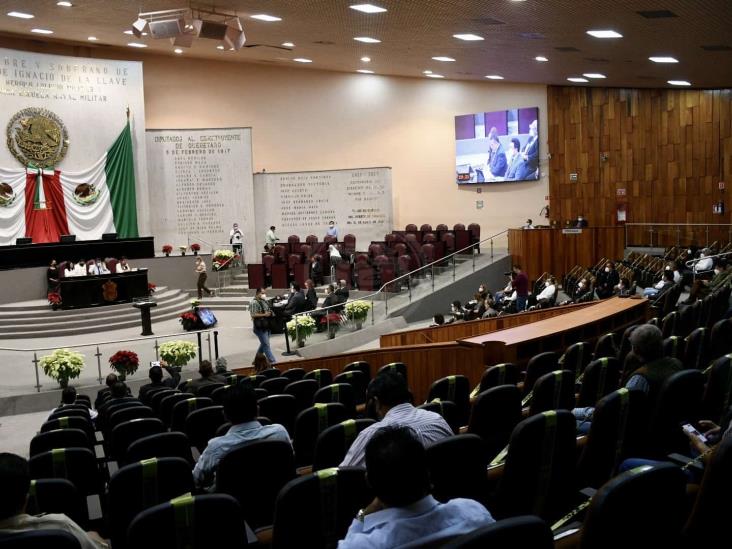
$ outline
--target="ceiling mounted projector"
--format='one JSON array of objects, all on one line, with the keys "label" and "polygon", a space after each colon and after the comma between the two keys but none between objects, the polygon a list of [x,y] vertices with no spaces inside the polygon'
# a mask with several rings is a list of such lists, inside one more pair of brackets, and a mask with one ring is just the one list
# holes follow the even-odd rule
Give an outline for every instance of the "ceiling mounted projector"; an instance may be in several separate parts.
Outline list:
[{"label": "ceiling mounted projector", "polygon": [[203,38],[219,41],[229,50],[239,50],[244,46],[246,39],[239,17],[235,14],[196,8],[181,8],[152,12],[138,13],[138,19],[132,24],[132,31],[137,37],[141,37],[146,31],[154,39],[170,39],[171,43],[177,47],[191,47],[194,38]]}]

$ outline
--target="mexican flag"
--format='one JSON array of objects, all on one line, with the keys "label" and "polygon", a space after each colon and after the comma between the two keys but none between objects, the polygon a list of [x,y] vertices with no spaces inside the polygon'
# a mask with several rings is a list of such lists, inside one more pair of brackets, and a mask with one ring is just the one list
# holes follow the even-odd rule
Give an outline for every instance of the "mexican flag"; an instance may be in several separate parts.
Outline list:
[{"label": "mexican flag", "polygon": [[99,240],[104,233],[116,232],[120,238],[138,237],[136,199],[131,130],[129,121],[113,144],[92,166],[77,172],[55,170],[51,172],[30,166],[24,170],[0,168],[0,244],[13,244],[16,238],[24,236],[32,237],[34,243],[57,242],[61,234],[75,234],[78,240]]}]

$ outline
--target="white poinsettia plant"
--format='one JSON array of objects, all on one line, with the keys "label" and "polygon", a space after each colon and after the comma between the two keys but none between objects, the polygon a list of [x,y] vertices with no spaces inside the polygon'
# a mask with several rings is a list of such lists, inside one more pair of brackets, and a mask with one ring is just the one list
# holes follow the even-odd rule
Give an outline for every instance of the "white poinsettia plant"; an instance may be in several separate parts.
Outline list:
[{"label": "white poinsettia plant", "polygon": [[169,365],[174,366],[184,366],[192,359],[196,357],[196,346],[191,342],[180,340],[175,340],[161,344],[159,350],[161,358]]},{"label": "white poinsettia plant", "polygon": [[296,317],[288,322],[286,325],[290,338],[295,339],[303,340],[313,334],[316,328],[316,322],[310,315],[302,315]]},{"label": "white poinsettia plant", "polygon": [[231,265],[235,256],[233,251],[224,249],[220,249],[215,251],[212,258],[212,267],[214,271],[224,270],[228,269]]},{"label": "white poinsettia plant", "polygon": [[55,349],[50,355],[41,357],[40,363],[46,375],[64,385],[71,379],[78,378],[84,367],[84,356],[80,353],[71,350],[67,348]]},{"label": "white poinsettia plant", "polygon": [[361,300],[356,300],[345,304],[344,311],[348,320],[359,321],[363,321],[368,318],[368,314],[371,308],[371,303]]}]

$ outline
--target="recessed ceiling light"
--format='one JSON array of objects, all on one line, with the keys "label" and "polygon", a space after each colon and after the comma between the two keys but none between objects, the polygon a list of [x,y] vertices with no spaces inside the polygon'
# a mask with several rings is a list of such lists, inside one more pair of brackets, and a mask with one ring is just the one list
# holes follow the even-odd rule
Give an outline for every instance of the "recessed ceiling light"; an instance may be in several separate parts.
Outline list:
[{"label": "recessed ceiling light", "polygon": [[503,80],[504,78],[503,76],[497,75],[486,75],[485,78],[493,80]]},{"label": "recessed ceiling light", "polygon": [[429,70],[425,70],[424,69],[423,74],[427,75],[432,74],[433,71]]},{"label": "recessed ceiling light", "polygon": [[435,78],[439,79],[444,78],[444,76],[439,74],[433,73],[429,73],[425,75],[430,78]]},{"label": "recessed ceiling light", "polygon": [[613,30],[587,30],[587,34],[597,38],[622,38],[622,34],[619,33]]},{"label": "recessed ceiling light", "polygon": [[216,49],[220,50],[224,50],[225,49],[223,45],[219,45],[215,47],[217,48]]},{"label": "recessed ceiling light", "polygon": [[126,44],[130,47],[139,48],[145,48],[148,46],[145,44],[133,42]]},{"label": "recessed ceiling light", "polygon": [[361,4],[351,5],[350,8],[361,12],[370,14],[377,13],[382,13],[387,11],[387,9],[371,4],[365,3],[367,4]]},{"label": "recessed ceiling light", "polygon": [[581,77],[571,77],[567,78],[568,81],[578,83],[586,83],[589,81],[585,78]]},{"label": "recessed ceiling light", "polygon": [[371,59],[370,57],[364,56],[365,57],[361,57],[360,59],[362,62],[367,63],[371,61]]},{"label": "recessed ceiling light", "polygon": [[444,56],[436,56],[431,58],[433,59],[433,60],[445,62],[455,62],[455,59],[450,57]]},{"label": "recessed ceiling light", "polygon": [[269,22],[274,22],[281,21],[282,19],[278,17],[266,14],[255,14],[257,15],[252,15],[251,18],[254,19]]},{"label": "recessed ceiling light", "polygon": [[53,32],[52,30],[37,28],[35,28],[31,30],[32,33],[43,34],[53,34]]},{"label": "recessed ceiling light", "polygon": [[379,43],[382,41],[371,37],[354,37],[354,40],[357,41],[364,43]]},{"label": "recessed ceiling light", "polygon": [[174,51],[174,53],[178,54],[182,54],[183,53],[183,49],[179,48],[175,48]]},{"label": "recessed ceiling light", "polygon": [[295,47],[295,44],[291,42],[283,42],[281,45],[285,47],[287,47],[291,48]]},{"label": "recessed ceiling light", "polygon": [[98,38],[94,36],[90,36],[86,39],[89,41],[97,41],[98,39]]},{"label": "recessed ceiling light", "polygon": [[30,19],[34,18],[34,15],[28,13],[15,11],[12,11],[7,13],[8,16],[24,19]]},{"label": "recessed ceiling light", "polygon": [[536,56],[535,59],[538,62],[548,62],[548,58],[547,58],[543,56]]},{"label": "recessed ceiling light", "polygon": [[687,81],[683,80],[669,80],[668,83],[669,84],[677,86],[691,86],[691,83]]},{"label": "recessed ceiling light", "polygon": [[370,70],[363,69],[360,69],[356,70],[356,72],[364,74],[374,74],[374,71]]},{"label": "recessed ceiling light", "polygon": [[124,34],[130,35],[133,35],[133,31],[131,30],[126,30],[125,29]]},{"label": "recessed ceiling light", "polygon": [[484,40],[484,38],[480,36],[473,34],[468,33],[466,34],[454,34],[453,37],[454,37],[461,40],[468,41],[479,41]]},{"label": "recessed ceiling light", "polygon": [[678,60],[676,58],[668,56],[651,56],[653,57],[649,57],[649,60],[656,63],[678,63]]},{"label": "recessed ceiling light", "polygon": [[587,78],[594,79],[604,79],[607,77],[606,76],[600,73],[583,73],[583,76]]},{"label": "recessed ceiling light", "polygon": [[73,5],[71,2],[67,1],[58,1],[57,4],[57,6],[64,7],[73,7]]},{"label": "recessed ceiling light", "polygon": [[310,59],[306,58],[297,58],[293,59],[293,61],[301,63],[310,63],[314,62]]}]

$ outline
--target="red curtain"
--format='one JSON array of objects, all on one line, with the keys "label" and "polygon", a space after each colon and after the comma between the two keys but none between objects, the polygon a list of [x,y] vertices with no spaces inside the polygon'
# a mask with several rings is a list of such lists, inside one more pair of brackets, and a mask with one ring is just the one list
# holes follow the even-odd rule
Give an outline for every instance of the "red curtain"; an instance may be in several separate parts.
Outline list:
[{"label": "red curtain", "polygon": [[56,171],[52,174],[42,174],[43,189],[46,200],[46,209],[35,209],[35,199],[38,174],[30,172],[26,173],[25,206],[26,228],[26,236],[31,237],[34,243],[58,242],[61,234],[69,234],[68,226],[64,201],[60,183],[60,172]]}]

